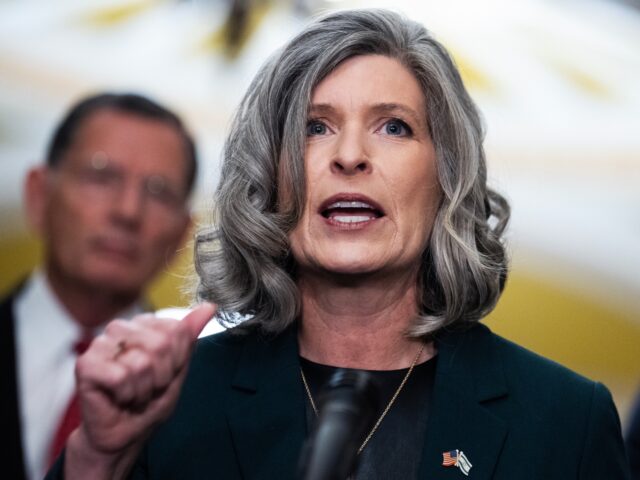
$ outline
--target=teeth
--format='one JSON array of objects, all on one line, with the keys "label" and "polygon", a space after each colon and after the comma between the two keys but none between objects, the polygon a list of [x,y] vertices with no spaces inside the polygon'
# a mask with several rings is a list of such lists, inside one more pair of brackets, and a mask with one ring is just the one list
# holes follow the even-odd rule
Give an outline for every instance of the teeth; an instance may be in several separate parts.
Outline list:
[{"label": "teeth", "polygon": [[343,223],[353,223],[364,222],[372,220],[372,217],[368,216],[341,216],[340,215],[332,217],[332,220]]},{"label": "teeth", "polygon": [[362,208],[373,209],[373,207],[366,203],[358,201],[339,201],[329,205],[328,209],[341,208]]}]

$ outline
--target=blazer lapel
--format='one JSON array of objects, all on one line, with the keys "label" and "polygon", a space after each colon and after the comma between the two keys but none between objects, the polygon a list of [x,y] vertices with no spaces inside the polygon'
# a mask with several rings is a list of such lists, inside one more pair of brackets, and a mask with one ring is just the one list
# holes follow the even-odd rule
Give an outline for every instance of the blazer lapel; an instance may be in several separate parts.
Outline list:
[{"label": "blazer lapel", "polygon": [[295,478],[299,453],[307,433],[303,387],[300,379],[298,350],[294,327],[284,334],[270,340],[254,336],[249,339],[243,349],[232,385],[231,404],[229,410],[228,421],[243,477],[247,479],[263,478],[267,479],[276,478],[282,479]]},{"label": "blazer lapel", "polygon": [[460,479],[466,478],[460,468],[443,466],[443,453],[453,450],[462,451],[470,463],[469,478],[476,480],[487,480],[491,478],[508,430],[508,425],[490,411],[489,406],[508,394],[502,366],[492,347],[492,334],[485,326],[479,325],[465,332],[452,332],[444,335],[437,342],[439,356],[432,401],[430,410],[419,478]]}]

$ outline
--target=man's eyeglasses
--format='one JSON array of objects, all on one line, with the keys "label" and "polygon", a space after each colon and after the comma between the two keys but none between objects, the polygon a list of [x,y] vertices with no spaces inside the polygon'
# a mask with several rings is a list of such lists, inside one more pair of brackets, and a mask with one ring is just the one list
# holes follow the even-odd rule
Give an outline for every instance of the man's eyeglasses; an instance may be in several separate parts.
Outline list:
[{"label": "man's eyeglasses", "polygon": [[[137,181],[121,167],[114,164],[104,152],[98,152],[92,156],[90,161],[80,166],[64,168],[64,164],[59,170],[63,174],[69,175],[77,184],[84,194],[100,200],[114,201],[122,194],[129,183]],[[161,175],[150,175],[137,179],[139,191],[143,198],[146,207],[172,212],[183,210],[186,206],[186,194],[184,189],[172,184],[172,181]]]}]

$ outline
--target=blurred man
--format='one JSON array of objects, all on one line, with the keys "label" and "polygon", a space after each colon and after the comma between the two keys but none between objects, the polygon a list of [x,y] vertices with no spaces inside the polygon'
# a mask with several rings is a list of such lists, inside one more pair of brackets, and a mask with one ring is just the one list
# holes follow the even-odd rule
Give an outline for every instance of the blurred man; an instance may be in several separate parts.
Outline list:
[{"label": "blurred man", "polygon": [[46,164],[29,171],[25,186],[25,203],[29,223],[42,238],[44,247],[43,265],[0,305],[0,368],[2,372],[1,429],[4,436],[2,459],[4,479],[41,478],[68,435],[79,422],[79,408],[74,392],[74,366],[76,357],[106,322],[115,317],[125,318],[145,310],[141,296],[146,285],[171,260],[190,226],[188,199],[196,174],[195,148],[192,139],[177,116],[154,102],[136,95],[103,94],[85,99],[71,110],[56,130],[49,148]]}]

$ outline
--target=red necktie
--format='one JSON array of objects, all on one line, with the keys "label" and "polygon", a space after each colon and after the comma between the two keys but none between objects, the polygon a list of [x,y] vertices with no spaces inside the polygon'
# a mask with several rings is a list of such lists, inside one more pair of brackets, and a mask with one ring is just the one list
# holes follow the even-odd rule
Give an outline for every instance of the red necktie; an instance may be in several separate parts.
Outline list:
[{"label": "red necktie", "polygon": [[[65,412],[59,424],[52,442],[49,453],[49,467],[53,464],[64,447],[69,436],[80,424],[81,418],[79,399],[74,387],[74,392],[72,396]],[[80,355],[87,350],[92,340],[92,337],[85,337],[75,343],[73,349],[76,354]]]}]

